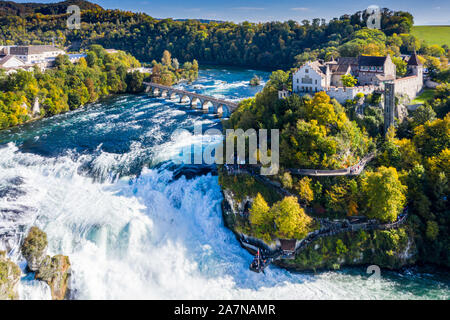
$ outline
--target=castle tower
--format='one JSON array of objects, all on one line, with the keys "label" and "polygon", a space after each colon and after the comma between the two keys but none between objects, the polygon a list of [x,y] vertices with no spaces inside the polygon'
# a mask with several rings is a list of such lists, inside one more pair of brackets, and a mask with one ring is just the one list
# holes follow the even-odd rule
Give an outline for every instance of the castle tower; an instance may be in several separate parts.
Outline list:
[{"label": "castle tower", "polygon": [[393,81],[385,81],[384,84],[384,130],[385,134],[388,131],[389,127],[394,125],[395,121],[395,108],[396,110],[395,101],[395,82]]},{"label": "castle tower", "polygon": [[419,78],[421,83],[423,84],[423,66],[418,57],[416,53],[417,52],[414,52],[408,61],[407,66],[408,73],[411,75],[415,75]]}]

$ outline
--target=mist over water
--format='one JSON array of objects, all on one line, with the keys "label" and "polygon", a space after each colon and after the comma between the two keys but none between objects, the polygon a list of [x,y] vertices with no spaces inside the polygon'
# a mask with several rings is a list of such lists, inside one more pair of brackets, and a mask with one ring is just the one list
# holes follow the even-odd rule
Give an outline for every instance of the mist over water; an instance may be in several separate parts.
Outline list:
[{"label": "mist over water", "polygon": [[[300,299],[449,298],[449,280],[445,275],[420,273],[414,270],[399,273],[383,271],[381,280],[370,280],[364,269],[350,269],[337,272],[307,273],[293,273],[271,266],[264,275],[251,272],[248,268],[252,258],[239,244],[230,230],[224,228],[221,209],[222,196],[217,177],[207,166],[196,171],[175,165],[171,160],[178,157],[183,147],[201,143],[202,137],[193,135],[193,125],[201,123],[204,129],[221,128],[220,119],[174,101],[151,98],[145,95],[114,97],[80,110],[0,132],[0,249],[10,249],[10,257],[25,270],[25,263],[19,252],[19,245],[30,226],[36,225],[48,233],[49,244],[48,255],[61,254],[69,256],[72,264],[71,297],[75,299],[252,299]],[[224,68],[201,69],[199,79],[192,85],[178,85],[194,91],[236,101],[252,96],[263,87],[249,87],[248,82],[255,73],[267,81],[269,73],[259,71]],[[22,299],[51,299],[48,286],[24,274],[19,288]],[[192,133],[173,135],[174,131],[181,128]],[[221,137],[209,137],[212,144]]]}]

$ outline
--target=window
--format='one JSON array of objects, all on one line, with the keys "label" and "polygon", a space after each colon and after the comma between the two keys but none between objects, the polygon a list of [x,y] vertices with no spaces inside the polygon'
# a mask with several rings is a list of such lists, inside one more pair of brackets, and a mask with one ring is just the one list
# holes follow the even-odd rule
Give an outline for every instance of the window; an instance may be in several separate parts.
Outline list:
[{"label": "window", "polygon": [[299,83],[299,79],[297,77],[297,83]]},{"label": "window", "polygon": [[305,69],[305,73],[309,73],[309,69]]},{"label": "window", "polygon": [[305,84],[312,84],[312,78],[311,78],[307,76],[303,77],[305,78],[302,78],[302,83]]},{"label": "window", "polygon": [[315,84],[317,84],[317,80],[315,80]]}]

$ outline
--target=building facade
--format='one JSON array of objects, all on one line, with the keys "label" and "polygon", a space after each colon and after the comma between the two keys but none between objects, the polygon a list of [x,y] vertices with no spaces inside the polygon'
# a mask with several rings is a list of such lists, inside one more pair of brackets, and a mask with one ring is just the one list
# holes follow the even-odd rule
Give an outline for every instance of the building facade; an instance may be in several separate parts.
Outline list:
[{"label": "building facade", "polygon": [[53,46],[49,45],[41,45],[37,46],[14,46],[9,48],[9,54],[18,58],[22,60],[26,64],[35,64],[53,60],[59,55],[64,55],[65,51]]},{"label": "building facade", "polygon": [[[394,81],[395,94],[407,96],[413,100],[423,87],[423,67],[415,53],[408,59],[408,73],[406,77],[397,79],[396,74],[396,67],[389,55],[382,57],[372,56],[344,57],[326,62],[320,60],[308,62],[303,65],[293,73],[292,82],[293,87],[292,91],[299,94],[312,93],[324,91],[331,97],[336,99],[341,103],[354,98],[359,93],[368,94],[378,90],[380,91],[384,90],[384,81]],[[342,75],[352,75],[358,80],[358,84],[354,87],[344,87],[342,83]]]}]

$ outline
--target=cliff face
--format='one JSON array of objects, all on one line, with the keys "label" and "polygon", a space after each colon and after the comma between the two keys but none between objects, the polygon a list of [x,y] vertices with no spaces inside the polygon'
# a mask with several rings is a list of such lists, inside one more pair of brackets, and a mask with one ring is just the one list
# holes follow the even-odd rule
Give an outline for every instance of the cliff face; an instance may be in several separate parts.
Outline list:
[{"label": "cliff face", "polygon": [[19,299],[18,289],[18,285],[20,280],[21,272],[19,267],[13,262],[6,258],[6,254],[4,251],[0,251],[0,300],[14,300]]},{"label": "cliff face", "polygon": [[416,259],[416,248],[411,235],[408,234],[407,228],[398,228],[400,229],[385,230],[349,232],[336,235],[331,237],[319,239],[296,255],[294,260],[282,260],[276,261],[277,265],[291,269],[298,270],[338,269],[344,266],[370,265],[373,264],[383,268],[392,269],[397,269],[415,263]]},{"label": "cliff face", "polygon": [[[283,260],[277,260],[273,263],[279,266],[300,271],[326,269],[338,269],[345,266],[353,266],[373,264],[383,268],[396,269],[416,263],[417,257],[417,249],[408,226],[397,229],[384,230],[347,232],[324,238],[320,238],[304,249],[295,255],[295,259]],[[226,226],[232,230],[238,237],[242,238],[243,234],[238,230],[236,222],[242,218],[242,213],[247,203],[252,202],[253,198],[246,198],[243,200],[239,200],[234,197],[233,191],[228,189],[223,189],[224,200],[222,206],[224,219]]]}]

